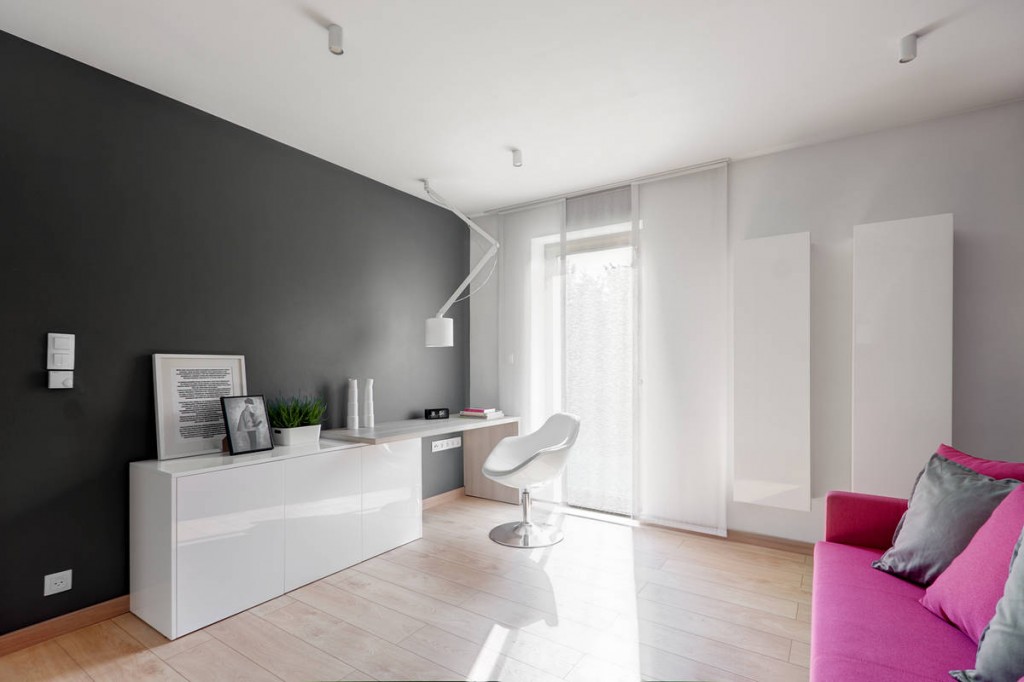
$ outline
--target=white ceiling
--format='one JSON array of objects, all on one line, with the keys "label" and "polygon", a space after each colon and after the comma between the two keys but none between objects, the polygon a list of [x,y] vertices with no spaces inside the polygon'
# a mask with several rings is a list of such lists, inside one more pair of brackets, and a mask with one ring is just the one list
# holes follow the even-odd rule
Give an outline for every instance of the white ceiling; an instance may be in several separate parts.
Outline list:
[{"label": "white ceiling", "polygon": [[[724,157],[737,158],[883,128],[1024,97],[1024,0],[89,0],[0,0],[1,29],[422,198],[418,177],[429,177],[437,190],[469,213],[626,180]],[[896,63],[899,37],[922,30],[918,60],[906,65]],[[333,21],[345,27],[345,55],[329,53],[325,26]],[[523,149],[525,166],[512,168],[510,147]]]}]

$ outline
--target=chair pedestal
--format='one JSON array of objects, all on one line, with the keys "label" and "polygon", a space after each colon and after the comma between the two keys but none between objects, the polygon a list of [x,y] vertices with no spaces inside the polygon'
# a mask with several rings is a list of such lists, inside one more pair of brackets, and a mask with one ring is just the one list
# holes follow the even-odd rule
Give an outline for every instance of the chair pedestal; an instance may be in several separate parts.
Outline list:
[{"label": "chair pedestal", "polygon": [[489,536],[496,543],[511,547],[526,548],[534,548],[551,546],[561,541],[564,536],[563,532],[558,528],[549,524],[538,524],[532,522],[532,500],[528,489],[522,489],[521,494],[523,517],[522,522],[511,522],[499,525],[490,531]]}]

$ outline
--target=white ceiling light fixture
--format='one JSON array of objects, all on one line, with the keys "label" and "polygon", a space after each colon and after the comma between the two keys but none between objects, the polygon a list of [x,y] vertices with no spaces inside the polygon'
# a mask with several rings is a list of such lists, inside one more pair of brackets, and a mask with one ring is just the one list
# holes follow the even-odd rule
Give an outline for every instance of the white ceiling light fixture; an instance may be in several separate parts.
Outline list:
[{"label": "white ceiling light fixture", "polygon": [[332,24],[328,26],[328,45],[331,52],[336,55],[341,55],[344,53],[343,46],[343,31],[342,27],[336,24]]},{"label": "white ceiling light fixture", "polygon": [[450,211],[466,223],[469,228],[484,238],[491,246],[460,285],[440,309],[435,316],[426,320],[425,330],[426,342],[426,347],[452,347],[454,343],[454,335],[453,320],[444,316],[454,303],[469,297],[479,289],[472,291],[462,299],[458,298],[483,269],[485,265],[495,257],[500,244],[484,230],[463,213],[451,205],[431,188],[427,179],[422,181],[426,193],[434,202]]},{"label": "white ceiling light fixture", "polygon": [[905,36],[900,40],[899,49],[899,63],[904,64],[914,60],[917,55],[917,46],[918,36],[915,32]]},{"label": "white ceiling light fixture", "polygon": [[518,168],[523,166],[522,151],[517,148],[512,148],[512,161],[514,167]]}]

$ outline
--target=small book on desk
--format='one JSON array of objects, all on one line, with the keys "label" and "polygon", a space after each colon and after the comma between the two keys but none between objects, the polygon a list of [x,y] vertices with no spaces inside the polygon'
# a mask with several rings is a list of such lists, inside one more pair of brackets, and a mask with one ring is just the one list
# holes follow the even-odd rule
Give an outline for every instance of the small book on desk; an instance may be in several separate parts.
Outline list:
[{"label": "small book on desk", "polygon": [[504,413],[501,411],[494,408],[479,409],[477,408],[467,408],[460,412],[460,416],[481,419],[494,419],[504,417]]}]

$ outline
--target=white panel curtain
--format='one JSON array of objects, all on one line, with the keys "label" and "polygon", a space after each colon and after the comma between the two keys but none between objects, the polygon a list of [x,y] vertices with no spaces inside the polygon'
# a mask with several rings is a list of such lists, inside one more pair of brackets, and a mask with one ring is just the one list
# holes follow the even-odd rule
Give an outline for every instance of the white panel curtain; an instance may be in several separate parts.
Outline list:
[{"label": "white panel curtain", "polygon": [[729,355],[730,349],[727,237],[727,166],[721,165],[636,186],[640,239],[641,285],[640,328],[641,383],[639,401],[639,485],[640,517],[645,520],[724,536],[726,529],[726,465]]},{"label": "white panel curtain", "polygon": [[[523,433],[538,428],[549,414],[562,409],[564,381],[561,358],[547,335],[560,332],[559,306],[552,303],[565,296],[563,277],[546,275],[544,249],[559,248],[563,264],[567,243],[628,219],[640,261],[637,359],[641,379],[635,396],[638,409],[637,514],[644,520],[717,534],[725,533],[725,467],[729,337],[726,219],[726,170],[724,164],[695,172],[500,214],[500,250],[498,360],[499,404],[506,413],[520,415]],[[557,484],[537,497],[561,501],[561,490]]]},{"label": "white panel curtain", "polygon": [[564,230],[565,218],[565,202],[560,200],[531,208],[501,215],[499,224],[500,258],[498,354],[499,405],[504,412],[521,417],[520,432],[525,433],[538,429],[547,417],[561,407],[555,401],[555,392],[561,385],[560,376],[550,364],[551,360],[539,352],[545,328],[544,316],[550,307],[544,298],[559,294],[537,284],[545,280],[539,270],[545,266],[540,255],[546,243],[558,243]]}]

